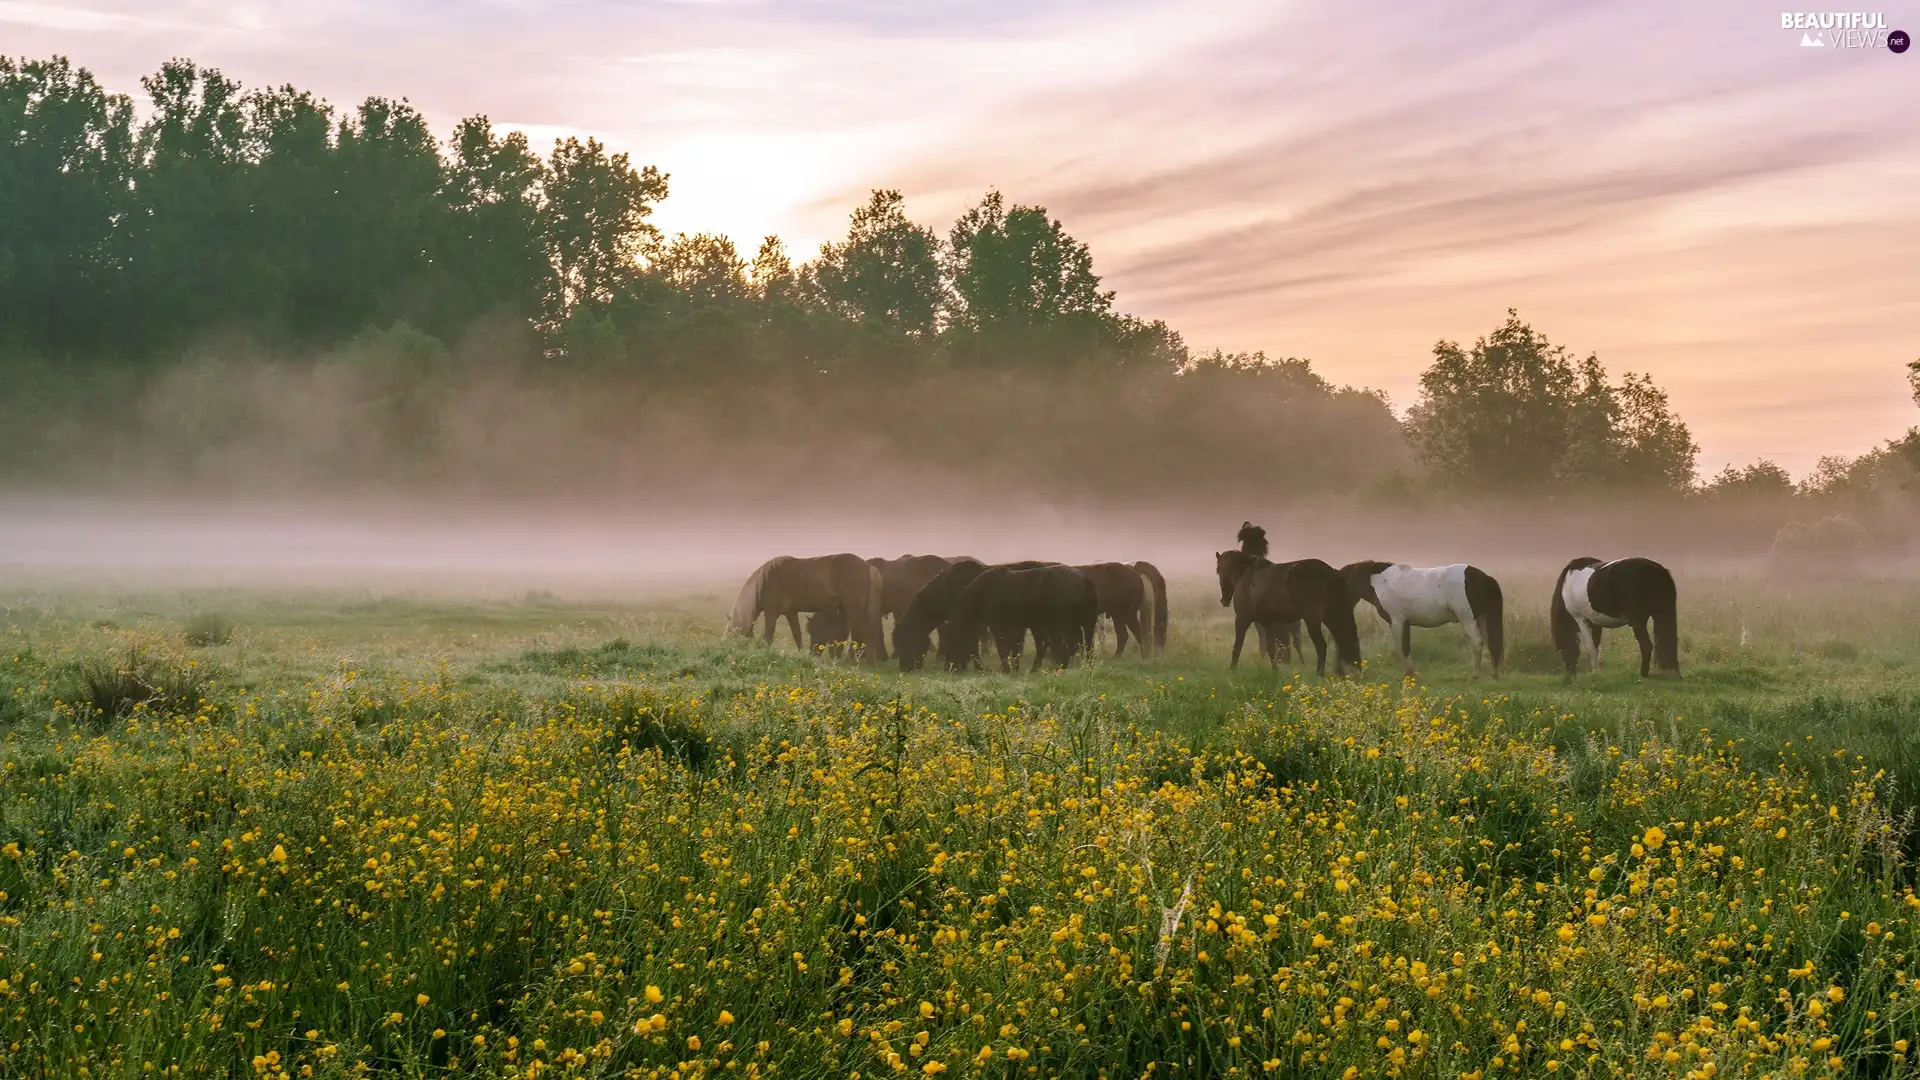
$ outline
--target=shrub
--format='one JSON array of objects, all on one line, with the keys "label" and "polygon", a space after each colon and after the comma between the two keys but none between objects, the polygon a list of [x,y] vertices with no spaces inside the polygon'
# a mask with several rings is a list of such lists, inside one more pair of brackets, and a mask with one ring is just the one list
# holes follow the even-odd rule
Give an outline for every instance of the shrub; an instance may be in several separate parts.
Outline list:
[{"label": "shrub", "polygon": [[232,621],[221,615],[212,613],[200,613],[189,618],[185,626],[184,639],[187,646],[202,647],[227,644],[231,641],[234,628]]}]

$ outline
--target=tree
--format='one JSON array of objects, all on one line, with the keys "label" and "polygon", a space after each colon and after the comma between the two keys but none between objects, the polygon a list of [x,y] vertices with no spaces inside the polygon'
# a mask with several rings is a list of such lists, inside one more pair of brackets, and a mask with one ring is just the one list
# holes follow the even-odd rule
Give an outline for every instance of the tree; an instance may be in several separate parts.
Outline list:
[{"label": "tree", "polygon": [[957,221],[950,232],[947,269],[953,292],[952,322],[955,327],[974,332],[1032,332],[1077,316],[1090,323],[1111,310],[1113,292],[1100,290],[1088,247],[1067,234],[1058,220],[1050,218],[1044,208],[1018,205],[1008,210],[999,191],[992,191]]},{"label": "tree", "polygon": [[1432,474],[1452,484],[1488,491],[1533,493],[1551,488],[1565,459],[1570,440],[1569,424],[1580,387],[1578,373],[1567,351],[1536,333],[1510,309],[1506,323],[1468,350],[1444,339],[1434,345],[1434,363],[1420,376],[1421,398],[1411,411],[1411,435],[1418,461]]},{"label": "tree", "polygon": [[99,339],[102,309],[113,269],[109,247],[118,214],[124,209],[132,167],[132,105],[126,97],[107,94],[86,70],[75,70],[67,60],[19,61],[0,56],[0,324],[19,337],[60,350]]},{"label": "tree", "polygon": [[703,233],[691,235],[680,234],[655,261],[652,268],[677,290],[698,305],[709,305],[746,298],[751,290],[747,272],[747,264],[740,259],[732,241],[724,236]]},{"label": "tree", "polygon": [[1611,479],[1618,485],[1655,490],[1683,491],[1693,485],[1699,448],[1687,427],[1671,409],[1667,393],[1655,384],[1650,375],[1628,373],[1612,391],[1615,413],[1611,444],[1616,465]]},{"label": "tree", "polygon": [[1448,340],[1435,344],[1433,364],[1421,376],[1421,397],[1409,416],[1409,434],[1419,461],[1435,478],[1467,489],[1506,494],[1537,494],[1564,487],[1612,486],[1645,489],[1683,490],[1692,483],[1697,449],[1684,423],[1672,412],[1666,394],[1647,376],[1629,374],[1619,386],[1611,385],[1596,356],[1576,363],[1569,352],[1533,330],[1510,309],[1505,324],[1467,350]]},{"label": "tree", "polygon": [[795,273],[783,242],[778,236],[770,235],[763,239],[749,269],[751,285],[762,300],[772,301],[783,299],[792,292],[795,284]]},{"label": "tree", "polygon": [[141,82],[150,99],[150,113],[138,136],[138,162],[127,225],[115,231],[136,308],[131,330],[148,346],[176,343],[200,329],[255,315],[260,256],[246,181],[252,143],[241,87],[215,69],[202,69],[189,60],[175,59]]},{"label": "tree", "polygon": [[1717,498],[1748,499],[1782,499],[1791,497],[1795,492],[1795,485],[1789,473],[1775,462],[1763,459],[1740,468],[1728,464],[1703,489],[1703,494]]},{"label": "tree", "polygon": [[1916,406],[1920,406],[1920,359],[1908,363],[1908,380],[1912,396]]},{"label": "tree", "polygon": [[935,331],[942,300],[942,283],[938,257],[938,241],[932,232],[911,222],[905,215],[903,198],[897,190],[875,190],[866,204],[853,211],[846,241],[826,244],[810,270],[825,303],[848,317],[866,321],[903,335],[924,336]]},{"label": "tree", "polygon": [[439,264],[466,289],[457,316],[495,312],[527,318],[537,314],[550,270],[541,243],[542,188],[547,176],[546,166],[531,149],[524,133],[496,134],[487,116],[476,116],[461,121],[453,131],[443,189],[449,215],[441,237]]},{"label": "tree", "polygon": [[616,289],[638,273],[641,259],[659,243],[659,231],[647,220],[656,204],[668,195],[668,176],[650,165],[636,171],[625,153],[609,156],[598,140],[557,140],[550,158],[541,233],[553,274],[546,306],[549,319],[562,317],[578,304],[603,304],[612,300]]}]

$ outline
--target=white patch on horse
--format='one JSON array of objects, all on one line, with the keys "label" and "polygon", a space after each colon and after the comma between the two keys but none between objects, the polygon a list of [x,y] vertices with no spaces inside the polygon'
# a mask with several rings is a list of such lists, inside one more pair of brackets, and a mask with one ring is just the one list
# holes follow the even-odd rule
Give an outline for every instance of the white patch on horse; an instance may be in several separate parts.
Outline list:
[{"label": "white patch on horse", "polygon": [[1585,567],[1568,572],[1561,590],[1562,601],[1578,626],[1582,645],[1589,656],[1591,669],[1598,671],[1600,664],[1600,651],[1593,628],[1618,628],[1628,625],[1628,620],[1600,612],[1592,604],[1588,595],[1588,589],[1592,576],[1601,567]]},{"label": "white patch on horse", "polygon": [[1418,568],[1403,564],[1395,564],[1372,576],[1371,582],[1376,596],[1388,616],[1391,627],[1391,647],[1403,664],[1403,670],[1411,675],[1414,671],[1410,648],[1401,648],[1409,627],[1432,628],[1458,622],[1465,631],[1472,651],[1474,675],[1479,675],[1484,644],[1476,615],[1468,599],[1465,587],[1467,564],[1460,563],[1430,568]]}]

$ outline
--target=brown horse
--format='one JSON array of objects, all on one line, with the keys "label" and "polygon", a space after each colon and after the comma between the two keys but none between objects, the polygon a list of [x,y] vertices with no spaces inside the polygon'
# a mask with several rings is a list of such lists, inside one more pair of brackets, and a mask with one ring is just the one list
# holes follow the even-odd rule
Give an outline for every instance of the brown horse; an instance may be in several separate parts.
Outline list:
[{"label": "brown horse", "polygon": [[1099,607],[1097,589],[1088,576],[1076,568],[1058,565],[1043,565],[1029,569],[987,568],[962,590],[941,630],[941,647],[948,667],[962,671],[977,664],[982,629],[992,634],[1003,670],[1016,668],[1026,633],[1031,629],[1036,643],[1033,671],[1050,657],[1058,667],[1067,667],[1075,653],[1090,645]]},{"label": "brown horse", "polygon": [[[912,598],[932,579],[950,566],[954,560],[932,555],[905,555],[895,559],[868,558],[867,562],[879,572],[881,577],[881,617],[892,615],[897,625]],[[833,609],[812,614],[806,621],[806,636],[812,651],[834,655],[844,655],[843,643],[849,640],[850,630],[844,611]],[[887,657],[883,639],[876,657],[883,662]]]},{"label": "brown horse", "polygon": [[873,558],[867,561],[880,572],[882,583],[881,616],[892,616],[897,620],[917,593],[931,580],[954,563],[955,559],[932,555],[904,555],[893,560]]},{"label": "brown horse", "polygon": [[1168,625],[1167,590],[1165,578],[1154,564],[1144,561],[1133,563],[1133,568],[1140,573],[1147,586],[1146,606],[1142,610],[1141,620],[1143,626],[1151,629],[1152,641],[1151,653],[1162,653],[1166,648]]},{"label": "brown horse", "polygon": [[796,647],[804,651],[798,615],[839,610],[847,621],[857,657],[864,659],[883,650],[879,609],[882,584],[880,572],[858,556],[844,553],[810,558],[779,556],[762,565],[744,584],[728,619],[727,634],[750,636],[756,619],[765,616],[764,640],[771,644],[778,619],[787,619]]},{"label": "brown horse", "polygon": [[1131,565],[1115,562],[1078,565],[1074,566],[1092,581],[1096,589],[1099,614],[1112,618],[1116,637],[1115,658],[1122,654],[1131,634],[1139,643],[1138,651],[1144,656],[1151,648],[1152,640],[1146,627],[1152,625],[1148,589],[1142,573]]},{"label": "brown horse", "polygon": [[[1310,559],[1278,564],[1240,550],[1216,552],[1216,570],[1221,586],[1221,604],[1234,608],[1235,636],[1230,665],[1236,669],[1248,627],[1258,624],[1277,625],[1301,619],[1316,649],[1316,674],[1325,677],[1326,644],[1323,626],[1335,637],[1335,675],[1345,674],[1361,655],[1353,612],[1354,599],[1340,573],[1322,560]],[[1270,662],[1277,668],[1278,656],[1269,651]]]},{"label": "brown horse", "polygon": [[[1294,655],[1304,656],[1302,641],[1302,624],[1299,618],[1276,622],[1258,622],[1254,624],[1262,654],[1267,656],[1272,664],[1291,660]],[[1269,554],[1269,543],[1264,528],[1244,522],[1237,535],[1241,551],[1252,557],[1265,559]]]}]

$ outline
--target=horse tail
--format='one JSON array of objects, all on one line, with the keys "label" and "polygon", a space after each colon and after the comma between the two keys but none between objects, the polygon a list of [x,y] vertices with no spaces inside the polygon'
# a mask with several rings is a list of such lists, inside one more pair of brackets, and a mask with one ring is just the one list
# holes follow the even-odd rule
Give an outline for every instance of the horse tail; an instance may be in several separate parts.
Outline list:
[{"label": "horse tail", "polygon": [[774,569],[783,563],[792,561],[792,557],[782,555],[769,560],[761,565],[745,582],[729,615],[726,631],[727,636],[750,635],[753,622],[761,612],[766,585]]},{"label": "horse tail", "polygon": [[1468,566],[1465,573],[1465,587],[1468,601],[1487,647],[1494,671],[1498,673],[1504,662],[1504,634],[1503,593],[1497,580],[1476,567]]},{"label": "horse tail", "polygon": [[1354,611],[1355,602],[1344,578],[1335,571],[1330,579],[1329,608],[1323,615],[1323,620],[1331,631],[1334,640],[1336,672],[1355,670],[1362,657]]},{"label": "horse tail", "polygon": [[887,658],[883,628],[884,606],[884,577],[879,568],[870,562],[868,566],[869,587],[863,609],[864,625],[868,628],[866,632],[871,645],[872,655],[870,659],[875,662],[884,662]]},{"label": "horse tail", "polygon": [[1151,626],[1143,617],[1142,628],[1152,633],[1154,653],[1159,653],[1166,648],[1168,624],[1167,589],[1165,578],[1153,563],[1142,561],[1134,564],[1134,568],[1140,573],[1150,587],[1151,599]]},{"label": "horse tail", "polygon": [[1679,671],[1677,632],[1677,588],[1670,572],[1665,567],[1654,564],[1658,572],[1653,588],[1654,595],[1650,597],[1656,665],[1677,676]]}]

